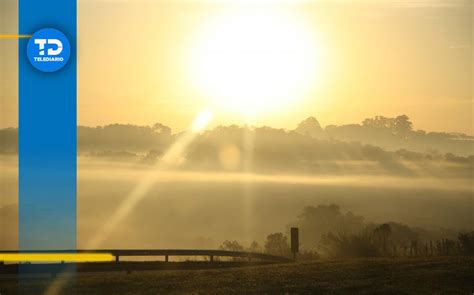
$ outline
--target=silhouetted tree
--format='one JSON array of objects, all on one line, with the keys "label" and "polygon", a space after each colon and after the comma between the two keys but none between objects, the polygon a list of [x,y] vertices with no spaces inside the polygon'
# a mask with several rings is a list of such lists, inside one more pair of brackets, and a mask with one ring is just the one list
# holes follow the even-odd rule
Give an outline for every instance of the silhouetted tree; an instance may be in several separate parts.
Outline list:
[{"label": "silhouetted tree", "polygon": [[376,128],[381,129],[385,129],[389,130],[393,128],[393,119],[382,116],[376,116],[373,118],[368,118],[364,120],[363,119],[362,125],[365,127]]},{"label": "silhouetted tree", "polygon": [[298,221],[297,223],[300,229],[301,235],[301,242],[309,247],[317,245],[322,234],[325,234],[329,232],[340,233],[351,233],[358,232],[364,228],[364,218],[361,216],[355,216],[352,212],[342,213],[339,206],[332,204],[328,205],[308,206],[304,208],[302,213],[298,217]]},{"label": "silhouetted tree", "polygon": [[340,258],[359,257],[371,257],[379,255],[378,247],[374,241],[372,234],[366,231],[355,234],[337,234],[329,233],[322,236],[320,243],[320,247],[327,256]]},{"label": "silhouetted tree", "polygon": [[460,243],[462,253],[468,255],[474,255],[474,231],[470,231],[472,232],[464,232],[459,234],[458,239]]},{"label": "silhouetted tree", "polygon": [[324,133],[324,132],[319,123],[317,119],[313,117],[308,117],[308,118],[299,123],[295,131],[300,134],[313,137],[321,137]]},{"label": "silhouetted tree", "polygon": [[273,233],[269,235],[268,235],[265,242],[264,248],[266,253],[279,256],[291,256],[291,252],[289,244],[286,236],[285,236],[281,233]]},{"label": "silhouetted tree", "polygon": [[156,123],[152,126],[152,130],[155,132],[165,136],[170,136],[171,134],[171,128],[167,126],[160,123]]},{"label": "silhouetted tree", "polygon": [[243,251],[244,249],[244,247],[236,241],[235,240],[233,241],[225,240],[219,248],[223,250],[232,251]]},{"label": "silhouetted tree", "polygon": [[261,252],[262,250],[259,244],[255,241],[253,241],[250,245],[248,249],[249,252]]},{"label": "silhouetted tree", "polygon": [[374,231],[374,235],[376,236],[380,243],[382,247],[382,251],[385,252],[387,251],[387,243],[389,236],[391,232],[391,228],[389,224],[385,223],[376,228]]},{"label": "silhouetted tree", "polygon": [[412,131],[413,127],[413,123],[412,123],[407,115],[400,115],[402,116],[397,116],[393,121],[393,125],[394,133],[398,135],[405,136],[406,136]]}]

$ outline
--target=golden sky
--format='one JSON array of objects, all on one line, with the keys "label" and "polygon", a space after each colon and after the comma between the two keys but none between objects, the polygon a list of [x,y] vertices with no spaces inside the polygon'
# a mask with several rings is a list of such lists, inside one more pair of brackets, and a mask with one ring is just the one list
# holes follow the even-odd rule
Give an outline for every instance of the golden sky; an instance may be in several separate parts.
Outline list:
[{"label": "golden sky", "polygon": [[[401,1],[221,1],[166,1],[152,0],[118,1],[78,0],[78,124],[92,126],[113,123],[152,124],[158,121],[170,126],[176,131],[184,129],[203,108],[211,108],[214,113],[213,124],[247,123],[292,129],[307,116],[315,116],[323,125],[361,122],[365,118],[377,115],[394,116],[405,113],[412,118],[417,129],[474,133],[473,114],[474,110],[472,78],[473,60],[473,7],[471,1]],[[0,39],[0,127],[17,126],[17,55],[16,41]],[[0,6],[0,33],[17,33],[16,1],[2,0]],[[254,111],[245,113],[251,107]]]}]

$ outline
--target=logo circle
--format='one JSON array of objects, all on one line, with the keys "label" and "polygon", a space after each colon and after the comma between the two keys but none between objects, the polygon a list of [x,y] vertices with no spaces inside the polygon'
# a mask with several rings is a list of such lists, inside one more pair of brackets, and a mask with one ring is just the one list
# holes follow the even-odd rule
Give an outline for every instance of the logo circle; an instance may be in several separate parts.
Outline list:
[{"label": "logo circle", "polygon": [[66,36],[58,30],[50,28],[45,28],[34,33],[28,42],[27,49],[27,55],[30,62],[35,68],[43,72],[54,72],[59,70],[65,66],[69,60],[71,51],[70,44]]}]

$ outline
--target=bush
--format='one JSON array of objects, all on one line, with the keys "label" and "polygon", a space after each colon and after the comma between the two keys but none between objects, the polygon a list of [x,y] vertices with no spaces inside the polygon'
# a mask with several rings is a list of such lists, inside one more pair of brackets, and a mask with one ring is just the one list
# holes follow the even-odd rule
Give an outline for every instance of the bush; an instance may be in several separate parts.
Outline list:
[{"label": "bush", "polygon": [[273,233],[269,235],[268,235],[264,245],[265,253],[278,256],[289,257],[291,256],[291,252],[290,247],[288,243],[287,237],[285,236],[281,233]]},{"label": "bush", "polygon": [[461,251],[463,254],[470,255],[474,255],[474,231],[470,231],[472,232],[461,233],[459,234],[458,239],[460,243],[461,247]]},{"label": "bush", "polygon": [[374,240],[372,235],[366,232],[362,232],[358,234],[341,234],[335,235],[331,233],[325,234],[327,235],[322,235],[320,245],[323,250],[328,256],[336,258],[365,257],[371,257],[380,255],[378,248]]}]

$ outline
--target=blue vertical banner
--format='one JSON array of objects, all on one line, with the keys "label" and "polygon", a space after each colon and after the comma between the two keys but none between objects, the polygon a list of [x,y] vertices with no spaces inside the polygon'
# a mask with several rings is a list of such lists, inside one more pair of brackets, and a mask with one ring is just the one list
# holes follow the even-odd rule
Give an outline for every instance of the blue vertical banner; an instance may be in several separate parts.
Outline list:
[{"label": "blue vertical banner", "polygon": [[76,250],[76,92],[76,6],[76,0],[19,0],[19,34],[33,35],[30,39],[19,39],[19,244],[20,250]]}]

